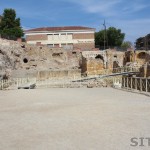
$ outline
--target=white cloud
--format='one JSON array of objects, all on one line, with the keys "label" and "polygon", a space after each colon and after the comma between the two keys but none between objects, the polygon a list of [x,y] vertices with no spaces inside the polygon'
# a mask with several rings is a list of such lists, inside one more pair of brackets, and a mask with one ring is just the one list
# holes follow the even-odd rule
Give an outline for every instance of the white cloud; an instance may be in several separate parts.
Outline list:
[{"label": "white cloud", "polygon": [[[109,26],[113,26],[121,29],[126,35],[126,40],[128,40],[134,42],[135,42],[136,39],[149,33],[150,33],[149,26],[150,28],[150,19],[148,18],[139,18],[138,15],[139,12],[149,8],[150,4],[150,3],[145,0],[125,0],[127,1],[121,0],[82,0],[78,1],[76,0],[72,0],[72,2],[74,2],[82,6],[84,11],[88,12],[89,13],[94,13],[99,14],[99,16],[107,17],[106,18],[107,27]],[[99,31],[100,28],[104,28],[102,26],[102,24],[101,27],[96,24],[95,25],[93,24]],[[129,19],[129,17],[131,14],[135,15],[135,17],[131,19]],[[101,24],[103,23],[103,20],[101,20]],[[136,12],[136,16],[135,14]]]},{"label": "white cloud", "polygon": [[70,1],[78,4],[81,5],[83,10],[89,13],[100,13],[102,15],[107,16],[111,16],[116,14],[116,11],[114,10],[115,6],[121,2],[123,0],[78,0],[80,1],[74,0],[72,0]]},{"label": "white cloud", "polygon": [[132,4],[124,7],[123,10],[124,13],[129,13],[127,14],[137,12],[142,10],[150,6],[150,5],[141,3],[132,3]]},{"label": "white cloud", "polygon": [[149,4],[147,4],[145,0],[136,0],[132,1],[126,0],[127,1],[121,0],[62,0],[65,1],[72,2],[77,4],[81,6],[83,10],[89,13],[100,13],[100,15],[105,16],[115,16],[127,14],[137,12],[142,10],[150,6]]}]

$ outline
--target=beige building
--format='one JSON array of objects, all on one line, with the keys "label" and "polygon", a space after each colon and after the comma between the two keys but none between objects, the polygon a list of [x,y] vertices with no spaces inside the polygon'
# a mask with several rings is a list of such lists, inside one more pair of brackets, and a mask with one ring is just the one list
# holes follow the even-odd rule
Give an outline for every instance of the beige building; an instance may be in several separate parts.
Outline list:
[{"label": "beige building", "polygon": [[95,46],[95,42],[94,37],[95,29],[93,28],[77,26],[68,26],[64,27],[50,27],[38,28],[25,31],[26,39],[26,40],[28,44],[47,45],[50,47],[63,47],[66,49],[74,49],[89,50],[93,49]]}]

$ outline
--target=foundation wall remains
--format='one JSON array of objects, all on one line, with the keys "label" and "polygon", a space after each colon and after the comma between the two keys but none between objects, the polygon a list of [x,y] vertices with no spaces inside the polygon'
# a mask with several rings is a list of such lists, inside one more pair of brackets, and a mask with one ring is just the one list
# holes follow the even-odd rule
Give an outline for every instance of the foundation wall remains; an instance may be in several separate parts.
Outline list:
[{"label": "foundation wall remains", "polygon": [[80,68],[79,60],[81,59],[80,56],[81,58],[80,52],[72,53],[72,51],[66,51],[62,48],[50,48],[46,46],[41,46],[31,45],[24,43],[20,43],[18,42],[1,39],[0,40],[0,69],[3,70],[7,69],[16,70],[42,70],[49,70],[53,69],[54,70],[61,69],[68,70],[72,69],[76,69]]},{"label": "foundation wall remains", "polygon": [[150,75],[150,51],[142,50],[138,50],[136,51],[131,51],[125,52],[125,59],[124,64],[134,65],[141,66],[140,69],[140,74],[137,76],[142,77],[149,77]]},{"label": "foundation wall remains", "polygon": [[12,72],[12,78],[36,78],[38,80],[44,80],[52,78],[60,79],[61,78],[66,78],[71,79],[80,78],[81,76],[81,70],[79,69],[75,69],[73,70],[49,70],[33,71],[35,70],[29,71],[17,71],[17,70]]},{"label": "foundation wall remains", "polygon": [[56,78],[57,79],[62,78],[73,79],[78,78],[76,79],[81,78],[81,70],[55,70],[53,71],[39,71],[37,75],[37,79],[39,80],[43,80],[51,78]]},{"label": "foundation wall remains", "polygon": [[139,65],[144,65],[147,61],[149,64],[150,60],[150,51],[140,50],[136,51],[129,51],[125,52],[125,58],[124,63],[126,64],[127,63],[131,63],[129,62],[134,63],[135,62]]},{"label": "foundation wall remains", "polygon": [[105,51],[90,51],[82,52],[82,73],[88,75],[92,75],[103,74],[106,68],[107,69],[111,69],[113,72],[113,68],[123,67],[121,66],[123,66],[124,58],[124,52],[120,52],[111,50],[107,50]]},{"label": "foundation wall remains", "polygon": [[[12,76],[21,77],[34,76],[38,77],[42,79],[51,77],[55,76],[58,77],[62,77],[66,76],[69,77],[78,76],[82,74],[85,75],[95,75],[103,73],[106,69],[110,69],[112,72],[114,67],[115,68],[121,67],[126,65],[130,65],[139,64],[141,67],[140,76],[149,77],[150,75],[150,52],[142,50],[140,51],[132,51],[122,52],[109,49],[104,51],[90,51],[83,51],[81,52],[77,50],[75,51],[64,50],[63,48],[50,48],[46,46],[42,46],[30,45],[25,43],[21,43],[2,39],[0,39],[0,68],[1,74],[8,69],[12,70]],[[146,70],[145,68],[144,64],[147,64]],[[18,73],[13,73],[16,71]],[[143,69],[142,67],[143,64]]]}]

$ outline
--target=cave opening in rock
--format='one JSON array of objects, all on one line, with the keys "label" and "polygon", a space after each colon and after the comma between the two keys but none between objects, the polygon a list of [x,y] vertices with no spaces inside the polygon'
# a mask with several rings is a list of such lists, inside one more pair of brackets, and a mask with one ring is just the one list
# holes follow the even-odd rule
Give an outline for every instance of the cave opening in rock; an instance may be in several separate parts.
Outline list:
[{"label": "cave opening in rock", "polygon": [[23,61],[24,63],[28,63],[28,59],[26,58],[24,58]]}]

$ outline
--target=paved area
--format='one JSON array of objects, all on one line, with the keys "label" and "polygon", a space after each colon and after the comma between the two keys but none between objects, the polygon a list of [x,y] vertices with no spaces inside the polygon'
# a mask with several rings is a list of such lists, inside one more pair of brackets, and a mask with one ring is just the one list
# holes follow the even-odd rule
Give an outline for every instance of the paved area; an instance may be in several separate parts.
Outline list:
[{"label": "paved area", "polygon": [[5,91],[0,91],[0,150],[133,150],[140,150],[138,149],[146,150],[150,149],[147,142],[144,140],[145,147],[140,147],[138,146],[134,147],[130,146],[132,137],[150,137],[150,97],[108,88],[90,89],[82,88],[80,89],[45,89],[27,90]]}]

